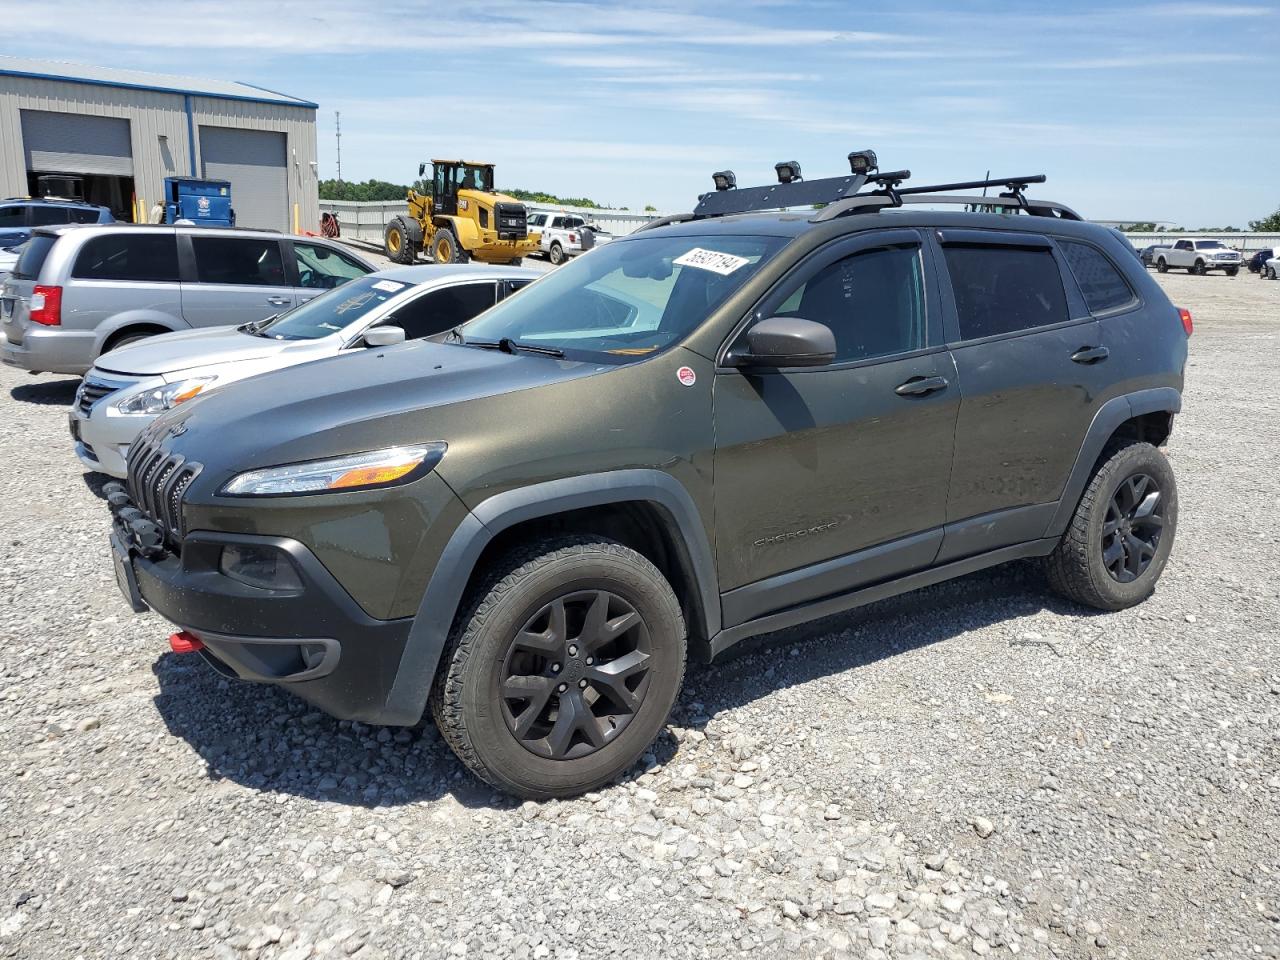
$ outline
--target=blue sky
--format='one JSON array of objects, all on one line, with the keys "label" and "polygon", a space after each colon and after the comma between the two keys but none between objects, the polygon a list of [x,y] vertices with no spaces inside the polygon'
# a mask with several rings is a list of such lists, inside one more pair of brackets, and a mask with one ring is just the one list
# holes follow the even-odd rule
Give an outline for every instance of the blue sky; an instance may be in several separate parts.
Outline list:
[{"label": "blue sky", "polygon": [[809,178],[844,173],[849,150],[873,146],[886,168],[910,167],[917,183],[1044,171],[1050,180],[1040,193],[1097,218],[1170,220],[1189,226],[1244,223],[1280,207],[1280,11],[1272,3],[1231,2],[881,3],[666,0],[625,4],[527,0],[439,3],[260,0],[139,0],[117,8],[100,0],[61,0],[52,26],[46,0],[4,0],[6,53],[248,81],[319,102],[320,176],[335,176],[334,111],[341,110],[343,178],[411,181],[419,158],[458,154],[498,163],[498,183],[589,197],[619,206],[688,209],[716,169],[732,167],[743,185],[771,180],[775,161],[795,158]]}]

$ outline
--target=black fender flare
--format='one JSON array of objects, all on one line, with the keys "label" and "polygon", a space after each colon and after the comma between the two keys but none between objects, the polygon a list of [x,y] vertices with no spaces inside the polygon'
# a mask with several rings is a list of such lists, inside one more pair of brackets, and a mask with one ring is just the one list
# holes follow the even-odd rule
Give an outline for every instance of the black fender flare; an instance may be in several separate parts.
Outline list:
[{"label": "black fender flare", "polygon": [[1093,472],[1093,467],[1108,441],[1118,427],[1126,421],[1145,414],[1160,412],[1175,414],[1181,410],[1181,393],[1173,387],[1161,387],[1143,390],[1113,398],[1102,405],[1094,416],[1051,521],[1045,532],[1044,537],[1057,537],[1062,535],[1068,526]]},{"label": "black fender flare", "polygon": [[415,617],[380,722],[395,725],[415,725],[423,715],[439,661],[469,580],[484,549],[502,530],[519,523],[587,507],[638,501],[658,505],[671,518],[675,542],[682,547],[696,583],[704,636],[714,636],[720,629],[720,599],[712,551],[699,512],[686,488],[668,473],[650,469],[629,469],[554,480],[496,494],[480,503],[464,518],[450,538],[437,563]]}]

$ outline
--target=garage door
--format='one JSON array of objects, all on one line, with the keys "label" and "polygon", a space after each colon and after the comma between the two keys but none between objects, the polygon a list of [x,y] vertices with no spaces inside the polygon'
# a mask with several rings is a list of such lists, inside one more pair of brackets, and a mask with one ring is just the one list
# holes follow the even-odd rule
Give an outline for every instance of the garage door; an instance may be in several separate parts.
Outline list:
[{"label": "garage door", "polygon": [[200,149],[203,177],[230,181],[232,202],[237,226],[272,229],[285,231],[289,229],[286,135],[282,133],[201,125],[200,130]]},{"label": "garage door", "polygon": [[133,176],[133,166],[129,123],[127,119],[25,109],[20,111],[23,143],[27,169],[32,171]]}]

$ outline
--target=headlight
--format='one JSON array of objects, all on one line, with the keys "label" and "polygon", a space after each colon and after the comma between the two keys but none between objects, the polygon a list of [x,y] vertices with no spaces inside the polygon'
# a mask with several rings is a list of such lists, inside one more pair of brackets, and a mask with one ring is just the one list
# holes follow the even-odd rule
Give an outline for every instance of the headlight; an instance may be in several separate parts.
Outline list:
[{"label": "headlight", "polygon": [[220,493],[227,496],[281,496],[374,488],[409,482],[430,471],[441,459],[447,449],[447,443],[433,442],[350,455],[326,460],[313,461],[254,470],[239,474],[224,486]]},{"label": "headlight", "polygon": [[214,375],[187,379],[134,395],[118,402],[115,406],[120,413],[140,415],[157,415],[196,396],[217,379]]}]

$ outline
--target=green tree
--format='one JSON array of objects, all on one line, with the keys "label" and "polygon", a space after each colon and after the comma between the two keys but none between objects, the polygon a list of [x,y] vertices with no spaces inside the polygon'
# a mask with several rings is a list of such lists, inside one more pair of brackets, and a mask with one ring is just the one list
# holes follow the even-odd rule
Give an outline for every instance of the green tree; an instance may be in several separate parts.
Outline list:
[{"label": "green tree", "polygon": [[1269,216],[1259,220],[1254,220],[1249,222],[1250,230],[1258,232],[1280,232],[1280,207]]},{"label": "green tree", "polygon": [[363,183],[333,180],[322,180],[319,184],[319,197],[323,200],[369,201],[392,201],[405,199],[407,190],[406,186],[379,180],[371,179]]},{"label": "green tree", "polygon": [[644,207],[644,212],[656,212],[657,208],[651,204],[646,204]]},{"label": "green tree", "polygon": [[589,208],[600,208],[599,204],[589,198],[574,198],[562,197],[539,191],[533,191],[520,188],[500,188],[502,192],[522,201]]}]

